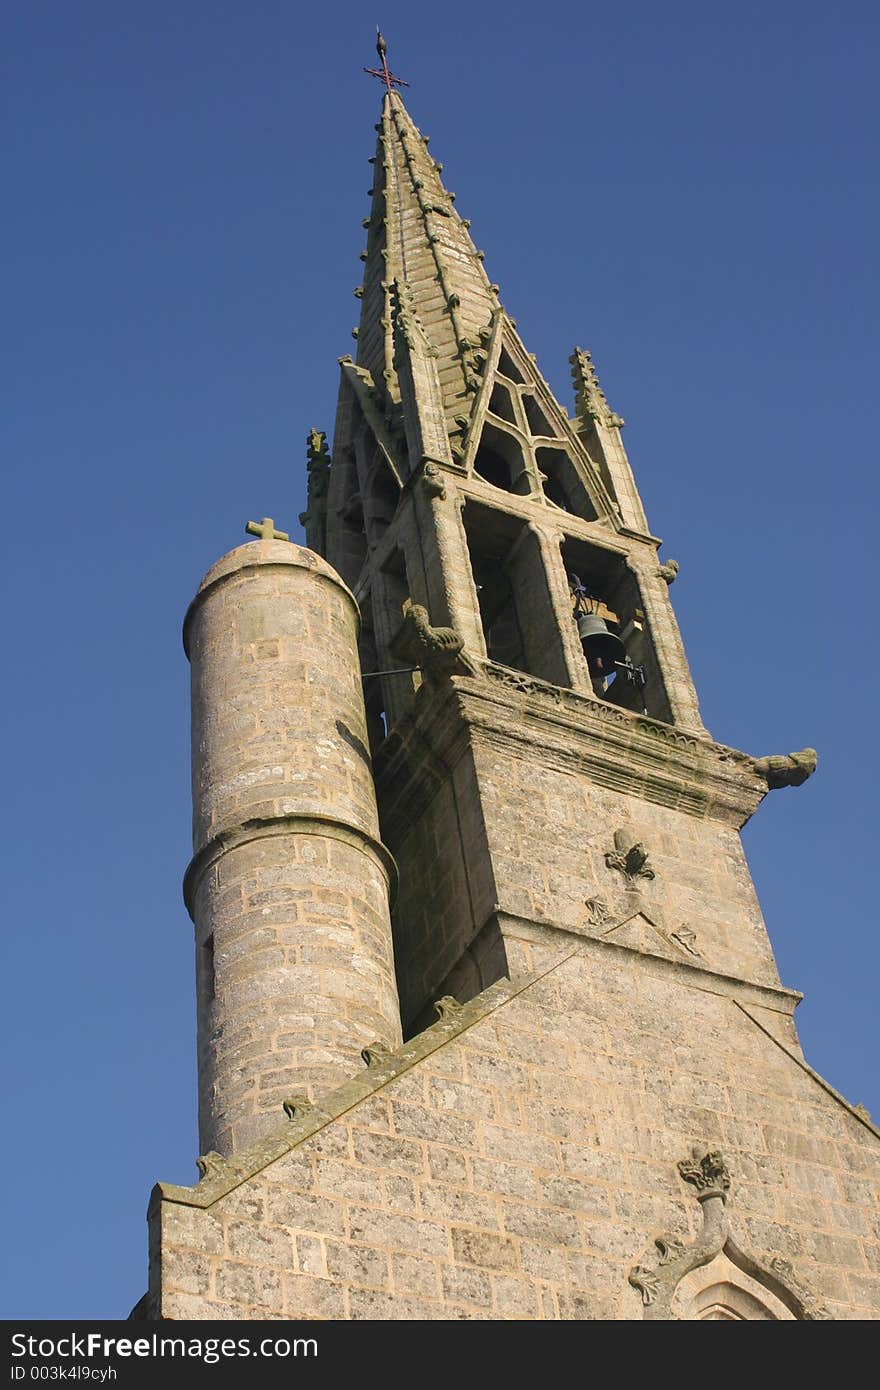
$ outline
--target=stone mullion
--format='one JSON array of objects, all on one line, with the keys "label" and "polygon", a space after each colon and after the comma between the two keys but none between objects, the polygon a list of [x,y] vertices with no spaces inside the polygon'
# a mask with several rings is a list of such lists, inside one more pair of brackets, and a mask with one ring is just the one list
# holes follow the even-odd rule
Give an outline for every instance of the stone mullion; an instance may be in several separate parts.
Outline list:
[{"label": "stone mullion", "polygon": [[454,493],[449,474],[444,474],[446,497],[429,499],[426,494],[419,504],[419,521],[427,584],[430,597],[429,611],[434,625],[448,624],[459,633],[468,651],[479,658],[486,658],[486,648],[477,594],[462,515],[464,499]]},{"label": "stone mullion", "polygon": [[567,683],[573,690],[592,695],[593,689],[588,667],[579,641],[576,625],[572,617],[572,604],[567,578],[560,548],[561,533],[557,531],[549,532],[534,525],[533,530],[537,536],[551,604],[556,618],[562,657],[568,678]]},{"label": "stone mullion", "polygon": [[680,632],[669,597],[668,586],[660,574],[656,559],[652,551],[650,560],[640,560],[630,556],[629,566],[637,578],[641,600],[660,675],[669,702],[673,724],[702,733],[706,732],[700,713],[699,704]]}]

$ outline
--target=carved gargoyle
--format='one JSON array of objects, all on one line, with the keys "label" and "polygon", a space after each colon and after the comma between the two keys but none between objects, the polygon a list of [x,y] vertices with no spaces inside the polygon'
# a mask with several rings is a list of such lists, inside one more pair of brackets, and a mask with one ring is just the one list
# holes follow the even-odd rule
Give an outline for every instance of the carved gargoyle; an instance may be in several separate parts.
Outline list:
[{"label": "carved gargoyle", "polygon": [[818,761],[816,749],[806,748],[788,755],[774,755],[753,760],[754,770],[767,781],[769,790],[790,786],[800,786],[815,772]]},{"label": "carved gargoyle", "polygon": [[671,585],[675,580],[679,572],[680,568],[679,562],[674,559],[670,559],[659,566],[659,573],[661,578],[665,581],[667,585]]},{"label": "carved gargoyle", "polygon": [[453,674],[473,674],[474,668],[464,653],[464,642],[453,628],[436,628],[431,626],[427,610],[423,606],[413,604],[408,608],[401,626],[391,643],[393,656],[422,670],[427,680],[436,683]]},{"label": "carved gargoyle", "polygon": [[423,490],[431,497],[436,497],[444,501],[447,494],[442,472],[436,464],[428,459],[424,464],[421,481]]},{"label": "carved gargoyle", "polygon": [[614,832],[614,850],[606,852],[605,861],[607,866],[622,873],[630,887],[635,887],[639,878],[654,879],[656,875],[654,869],[648,862],[649,858],[648,852],[642,843],[635,840],[631,833],[622,829]]}]

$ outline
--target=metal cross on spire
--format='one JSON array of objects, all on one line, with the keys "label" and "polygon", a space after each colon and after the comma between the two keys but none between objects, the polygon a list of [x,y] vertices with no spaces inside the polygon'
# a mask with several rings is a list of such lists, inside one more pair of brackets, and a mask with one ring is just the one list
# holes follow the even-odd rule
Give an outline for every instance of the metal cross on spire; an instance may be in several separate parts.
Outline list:
[{"label": "metal cross on spire", "polygon": [[365,68],[362,70],[367,74],[383,80],[388,92],[392,92],[394,87],[409,87],[409,83],[398,77],[389,70],[387,62],[387,44],[377,25],[377,36],[376,49],[382,65],[381,70]]}]

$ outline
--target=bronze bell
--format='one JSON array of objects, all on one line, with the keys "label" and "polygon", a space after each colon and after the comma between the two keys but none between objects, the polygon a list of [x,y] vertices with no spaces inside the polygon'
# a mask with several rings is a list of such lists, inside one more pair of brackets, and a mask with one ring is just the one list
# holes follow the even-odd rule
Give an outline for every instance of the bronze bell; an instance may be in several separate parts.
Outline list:
[{"label": "bronze bell", "polygon": [[584,653],[591,670],[607,675],[613,674],[615,668],[615,663],[627,661],[626,648],[621,640],[609,630],[604,620],[595,613],[588,613],[577,616],[577,629]]}]

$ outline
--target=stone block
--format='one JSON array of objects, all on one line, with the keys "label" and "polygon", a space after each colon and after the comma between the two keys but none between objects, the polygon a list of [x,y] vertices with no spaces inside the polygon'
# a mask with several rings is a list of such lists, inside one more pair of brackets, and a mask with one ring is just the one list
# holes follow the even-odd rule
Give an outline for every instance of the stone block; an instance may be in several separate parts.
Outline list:
[{"label": "stone block", "polygon": [[453,1257],[460,1263],[492,1270],[514,1270],[519,1266],[518,1250],[513,1240],[488,1232],[455,1227],[451,1230]]},{"label": "stone block", "polygon": [[326,1244],[327,1273],[330,1278],[346,1284],[383,1289],[390,1288],[389,1257],[386,1252],[372,1247],[328,1240]]},{"label": "stone block", "polygon": [[437,1263],[411,1255],[396,1253],[391,1256],[393,1285],[395,1293],[409,1294],[432,1298],[440,1295],[439,1267]]},{"label": "stone block", "polygon": [[435,1222],[359,1207],[350,1207],[350,1231],[352,1239],[392,1250],[441,1256],[447,1256],[449,1243],[446,1227]]},{"label": "stone block", "polygon": [[442,1283],[444,1296],[451,1303],[473,1304],[482,1307],[491,1306],[493,1295],[491,1280],[488,1274],[477,1268],[446,1266],[442,1270]]},{"label": "stone block", "polygon": [[282,1226],[294,1231],[311,1231],[323,1233],[339,1233],[345,1230],[345,1210],[342,1200],[310,1194],[294,1194],[281,1189],[269,1188],[266,1199],[268,1220],[276,1226]]}]

